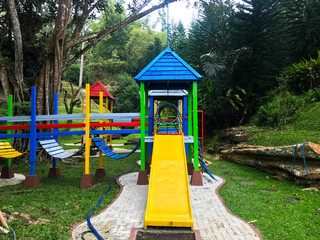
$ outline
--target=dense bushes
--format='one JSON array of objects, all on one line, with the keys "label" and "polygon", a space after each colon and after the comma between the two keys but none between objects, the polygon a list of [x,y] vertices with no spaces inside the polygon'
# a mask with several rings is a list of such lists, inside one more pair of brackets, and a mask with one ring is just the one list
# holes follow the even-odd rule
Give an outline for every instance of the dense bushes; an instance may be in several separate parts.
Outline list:
[{"label": "dense bushes", "polygon": [[264,105],[259,108],[256,115],[255,122],[258,125],[262,126],[262,125],[266,126],[275,127],[285,127],[294,117],[298,110],[299,110],[300,106],[304,104],[304,97],[299,97],[287,91],[275,97],[272,101],[268,102]]},{"label": "dense bushes", "polygon": [[284,69],[279,78],[280,86],[277,90],[273,91],[273,93],[277,93],[272,99],[258,109],[253,121],[257,125],[261,126],[280,127],[286,127],[288,123],[292,123],[298,117],[297,114],[302,108],[306,107],[309,103],[318,102],[320,101],[320,51],[318,51],[318,59],[303,60]]},{"label": "dense bushes", "polygon": [[320,87],[320,51],[318,51],[318,59],[310,59],[309,61],[305,60],[301,60],[299,63],[295,63],[288,67],[284,69],[279,80],[283,88],[298,95],[307,92],[308,90],[312,90]]},{"label": "dense bushes", "polygon": [[[265,104],[259,108],[252,122],[259,126],[265,126],[283,128],[292,123],[298,119],[301,118],[300,113],[306,108],[312,108],[311,102],[312,103],[320,102],[320,90],[319,88],[311,90],[302,95],[296,95],[287,91],[276,96],[270,101]],[[313,111],[314,115],[315,114],[320,111]],[[319,116],[312,116],[319,118],[320,114]],[[310,118],[312,114],[310,112]],[[305,119],[308,116],[304,116]]]}]

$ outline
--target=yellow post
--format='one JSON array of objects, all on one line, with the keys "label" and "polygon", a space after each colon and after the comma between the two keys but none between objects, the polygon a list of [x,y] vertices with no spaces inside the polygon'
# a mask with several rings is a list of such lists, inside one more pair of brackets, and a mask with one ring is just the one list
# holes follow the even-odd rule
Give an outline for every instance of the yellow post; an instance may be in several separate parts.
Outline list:
[{"label": "yellow post", "polygon": [[[103,92],[100,92],[99,95],[99,113],[103,113]],[[100,150],[99,153],[99,168],[103,168],[103,154]],[[103,120],[101,119],[100,118],[99,123],[103,123]],[[99,130],[103,130],[103,127],[99,127]],[[104,137],[102,136],[104,135],[100,134],[100,138]]]},{"label": "yellow post", "polygon": [[88,84],[86,84],[86,94],[85,113],[85,174],[89,174],[90,154],[90,114],[90,85]]},{"label": "yellow post", "polygon": [[[105,112],[108,113],[108,96],[106,99],[106,108]],[[105,138],[105,142],[107,146],[108,140],[108,136],[106,133]],[[108,123],[108,119],[105,119],[105,123]],[[108,127],[106,127],[106,130],[108,130]]]},{"label": "yellow post", "polygon": [[[111,103],[110,112],[113,113],[113,100],[111,100]],[[110,134],[110,148],[112,145],[112,134]],[[110,130],[112,130],[112,127],[110,127]],[[112,120],[109,121],[112,122]]]}]

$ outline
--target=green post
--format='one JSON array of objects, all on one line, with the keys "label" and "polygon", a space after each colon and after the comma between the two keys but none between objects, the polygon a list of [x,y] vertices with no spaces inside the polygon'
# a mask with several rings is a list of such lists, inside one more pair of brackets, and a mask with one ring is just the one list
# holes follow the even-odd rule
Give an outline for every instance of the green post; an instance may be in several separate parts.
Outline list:
[{"label": "green post", "polygon": [[141,118],[140,122],[141,132],[141,171],[144,171],[145,169],[145,159],[146,155],[145,146],[145,89],[144,82],[140,82],[140,112]]},{"label": "green post", "polygon": [[199,170],[198,150],[198,122],[197,101],[197,82],[195,81],[193,81],[193,127],[194,145],[194,168],[195,170]]},{"label": "green post", "polygon": [[[149,100],[148,102],[148,91],[149,90],[145,89],[145,115],[148,115],[149,111],[148,104]],[[145,158],[148,162],[148,144],[145,144]],[[148,131],[148,127],[145,127],[145,131]]]},{"label": "green post", "polygon": [[[192,90],[189,90],[188,93],[188,135],[192,136],[193,135],[192,130]],[[188,144],[188,162],[191,163],[192,163],[192,148],[191,144]]]},{"label": "green post", "polygon": [[[13,100],[12,95],[8,95],[8,117],[12,117],[13,107]],[[5,166],[7,167],[11,167],[11,159],[6,159],[6,163]],[[11,146],[12,144],[12,138],[9,138],[8,141],[10,144]],[[7,134],[12,134],[12,130],[7,130]],[[12,126],[12,124],[13,123],[9,122],[8,121],[7,126]]]}]

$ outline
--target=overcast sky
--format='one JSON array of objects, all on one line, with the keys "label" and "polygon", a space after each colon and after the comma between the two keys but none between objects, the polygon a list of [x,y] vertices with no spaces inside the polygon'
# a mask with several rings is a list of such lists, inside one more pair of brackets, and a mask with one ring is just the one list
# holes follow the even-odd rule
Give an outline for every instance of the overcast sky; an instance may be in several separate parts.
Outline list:
[{"label": "overcast sky", "polygon": [[[169,9],[169,11],[170,23],[172,19],[177,23],[180,19],[183,23],[186,29],[188,29],[193,19],[197,19],[198,15],[198,13],[197,9],[193,8],[193,0],[189,1],[192,3],[190,5],[187,9],[186,2],[181,1],[175,2],[170,4]],[[152,22],[156,22],[156,20],[158,16],[158,12],[157,11],[150,14],[150,17]],[[162,26],[158,25],[156,30],[160,30]],[[241,0],[233,0],[236,2],[241,2]]]}]

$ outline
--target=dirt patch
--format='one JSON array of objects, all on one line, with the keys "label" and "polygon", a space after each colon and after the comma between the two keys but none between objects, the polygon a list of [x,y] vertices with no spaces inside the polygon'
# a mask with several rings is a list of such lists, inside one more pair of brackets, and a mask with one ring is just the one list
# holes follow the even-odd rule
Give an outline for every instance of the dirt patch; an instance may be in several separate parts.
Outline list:
[{"label": "dirt patch", "polygon": [[273,189],[258,189],[261,191],[275,192],[277,192],[277,190]]},{"label": "dirt patch", "polygon": [[246,186],[252,186],[256,184],[255,182],[242,182],[239,184]]},{"label": "dirt patch", "polygon": [[21,213],[17,212],[11,212],[3,211],[3,215],[5,219],[8,222],[17,219],[22,220],[26,225],[37,224],[44,224],[50,222],[50,221],[46,219],[36,218],[28,214]]}]

